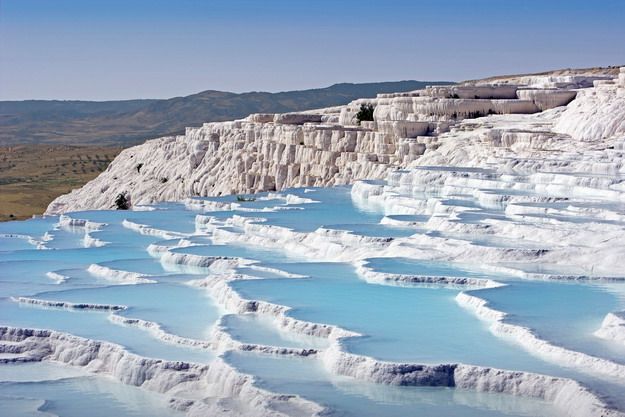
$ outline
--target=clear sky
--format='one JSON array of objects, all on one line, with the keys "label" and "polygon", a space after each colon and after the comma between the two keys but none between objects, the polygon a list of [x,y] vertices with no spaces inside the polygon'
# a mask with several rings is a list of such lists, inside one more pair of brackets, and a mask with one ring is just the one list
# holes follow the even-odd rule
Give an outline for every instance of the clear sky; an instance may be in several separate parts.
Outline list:
[{"label": "clear sky", "polygon": [[37,98],[102,100],[132,98],[159,98],[185,95],[209,89],[240,92],[253,90],[276,91],[326,86],[336,82],[360,82],[411,79],[424,80],[461,80],[493,75],[561,68],[625,64],[625,0],[240,0],[0,0],[0,100]]}]

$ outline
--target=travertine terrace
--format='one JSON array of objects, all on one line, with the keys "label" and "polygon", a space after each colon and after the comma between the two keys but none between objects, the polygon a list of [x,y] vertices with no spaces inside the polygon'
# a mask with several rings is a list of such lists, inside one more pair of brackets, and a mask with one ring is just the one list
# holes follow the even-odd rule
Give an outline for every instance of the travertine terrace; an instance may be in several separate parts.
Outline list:
[{"label": "travertine terrace", "polygon": [[[520,76],[384,95],[338,107],[293,114],[253,114],[243,120],[207,124],[178,137],[160,138],[124,151],[99,178],[50,204],[48,212],[65,214],[6,224],[2,238],[11,250],[1,252],[4,276],[21,286],[0,301],[5,325],[0,326],[0,361],[11,366],[24,362],[61,363],[163,395],[172,407],[189,415],[258,416],[326,416],[344,409],[359,415],[422,415],[419,400],[408,411],[387,414],[404,388],[445,387],[422,396],[428,407],[435,392],[467,395],[477,417],[492,405],[506,414],[588,417],[624,416],[625,404],[623,235],[625,230],[625,69],[600,71]],[[374,120],[358,123],[355,116],[362,103],[374,106]],[[78,210],[114,208],[116,196],[126,194],[132,210]],[[356,392],[355,402],[331,404],[347,393]],[[207,196],[272,191],[245,198]],[[443,415],[449,400],[439,398],[435,415]],[[351,183],[351,187],[309,188]],[[262,385],[274,377],[278,385]],[[65,318],[49,322],[54,313]],[[477,404],[491,394],[492,402]],[[254,319],[248,326],[235,323]]]},{"label": "travertine terrace", "polygon": [[[185,135],[155,139],[123,151],[103,174],[80,189],[56,199],[46,211],[52,213],[91,208],[113,208],[116,195],[126,193],[134,205],[191,197],[278,190],[288,187],[347,185],[355,180],[384,178],[390,171],[418,164],[423,155],[428,155],[428,164],[437,159],[449,159],[448,164],[480,166],[494,153],[509,152],[507,159],[522,159],[550,143],[579,149],[578,141],[603,141],[624,131],[624,71],[614,80],[611,69],[603,72],[526,76],[495,80],[496,84],[474,82],[453,86],[433,86],[413,92],[381,95],[374,99],[357,100],[345,106],[293,114],[253,114],[242,120],[206,124],[198,128],[188,128]],[[358,124],[355,115],[362,103],[375,106],[374,121]],[[467,141],[477,142],[482,152],[469,161],[455,149],[465,145]],[[449,144],[443,153],[439,148],[442,144]],[[526,171],[539,168],[525,166]]]}]

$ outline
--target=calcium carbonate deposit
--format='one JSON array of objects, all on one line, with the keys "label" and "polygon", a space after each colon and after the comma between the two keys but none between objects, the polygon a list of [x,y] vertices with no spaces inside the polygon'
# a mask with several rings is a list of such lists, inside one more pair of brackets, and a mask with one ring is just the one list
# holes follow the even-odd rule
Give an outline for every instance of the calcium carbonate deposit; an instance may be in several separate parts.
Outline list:
[{"label": "calcium carbonate deposit", "polygon": [[[345,106],[292,114],[254,114],[242,120],[206,124],[181,136],[160,138],[126,150],[98,178],[51,203],[46,216],[0,224],[0,409],[4,416],[83,416],[86,408],[92,416],[444,416],[625,416],[625,68],[618,75],[578,73],[497,79],[495,85],[476,82],[358,100]],[[362,104],[374,105],[374,120],[358,123],[355,115]],[[131,210],[114,210],[121,194]]]}]

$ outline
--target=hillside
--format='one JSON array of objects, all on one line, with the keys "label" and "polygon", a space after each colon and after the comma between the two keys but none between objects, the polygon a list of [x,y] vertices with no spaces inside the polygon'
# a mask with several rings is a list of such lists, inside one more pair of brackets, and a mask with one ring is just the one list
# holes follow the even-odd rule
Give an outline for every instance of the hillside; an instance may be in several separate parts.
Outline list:
[{"label": "hillside", "polygon": [[431,81],[401,81],[391,82],[353,84],[349,83],[336,84],[326,88],[274,93],[260,92],[235,93],[209,90],[188,96],[159,100],[135,100],[98,102],[84,101],[48,101],[38,100],[16,101],[0,101],[0,146],[20,144],[61,144],[68,145],[131,146],[155,137],[184,132],[185,127],[198,126],[205,122],[230,120],[244,117],[251,113],[281,113],[341,105],[361,97],[374,97],[379,93],[409,91],[422,88],[427,84],[450,84],[449,82]]},{"label": "hillside", "polygon": [[21,145],[0,147],[0,221],[29,218],[34,214],[40,214],[53,199],[60,195],[68,192],[94,178],[109,165],[121,149],[110,147],[51,145],[41,144],[37,145]]}]

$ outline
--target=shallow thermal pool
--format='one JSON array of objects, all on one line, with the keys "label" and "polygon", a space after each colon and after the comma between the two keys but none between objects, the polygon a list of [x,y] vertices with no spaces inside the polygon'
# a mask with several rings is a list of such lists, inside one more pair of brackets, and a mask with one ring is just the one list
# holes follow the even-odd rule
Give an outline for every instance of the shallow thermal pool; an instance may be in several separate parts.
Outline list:
[{"label": "shallow thermal pool", "polygon": [[88,409],[88,416],[101,417],[117,416],[122,417],[138,417],[147,415],[157,417],[172,417],[185,415],[167,407],[165,399],[158,395],[142,389],[120,384],[108,378],[95,376],[61,365],[50,363],[31,363],[18,365],[12,364],[0,366],[0,408],[11,417],[51,416],[82,417]]},{"label": "shallow thermal pool", "polygon": [[[427,214],[388,213],[380,207],[352,201],[349,187],[288,191],[275,195],[260,194],[254,201],[238,201],[233,197],[205,198],[183,204],[171,203],[156,205],[154,210],[120,211],[87,211],[67,214],[68,218],[49,217],[0,224],[0,326],[30,329],[47,329],[115,345],[140,357],[168,361],[170,368],[186,370],[188,364],[229,366],[241,373],[254,376],[254,386],[273,393],[297,395],[320,406],[331,416],[564,416],[563,409],[543,399],[434,384],[390,385],[336,371],[323,358],[334,349],[371,360],[423,365],[465,364],[577,379],[617,405],[625,395],[625,381],[613,376],[600,375],[555,361],[492,331],[492,320],[484,320],[457,301],[461,292],[478,297],[498,311],[509,313],[504,322],[529,328],[541,339],[556,346],[618,364],[625,364],[625,345],[593,336],[606,314],[625,309],[624,286],[617,280],[605,283],[534,281],[503,274],[477,263],[424,259],[408,256],[412,247],[420,258],[428,254],[427,239],[439,241],[449,238],[450,245],[465,245],[474,240],[474,247],[514,250],[540,249],[540,244],[507,239],[503,245],[496,236],[473,236],[427,230]],[[184,416],[167,405],[179,396],[209,403],[229,394],[224,389],[211,390],[197,381],[197,375],[167,382],[167,390],[148,382],[143,389],[127,383],[137,377],[156,378],[154,371],[127,369],[127,379],[83,359],[64,364],[49,361],[41,351],[25,352],[14,349],[16,340],[0,339],[0,407],[3,415],[30,416],[39,412],[62,416],[98,415],[139,416]],[[504,210],[484,209],[470,198],[441,198],[442,205],[469,210],[452,221],[469,224],[505,217]],[[372,273],[455,279],[459,285],[380,282],[362,276],[358,264]],[[355,335],[341,340],[326,337],[324,324]],[[484,287],[464,285],[458,277],[487,282]],[[220,406],[237,408],[237,398],[224,401]],[[341,263],[332,258],[344,243]],[[296,242],[281,241],[286,235],[290,228]],[[385,250],[396,242],[399,253]],[[493,281],[507,284],[492,289]],[[547,271],[534,264],[535,271]]]}]

